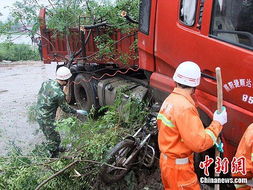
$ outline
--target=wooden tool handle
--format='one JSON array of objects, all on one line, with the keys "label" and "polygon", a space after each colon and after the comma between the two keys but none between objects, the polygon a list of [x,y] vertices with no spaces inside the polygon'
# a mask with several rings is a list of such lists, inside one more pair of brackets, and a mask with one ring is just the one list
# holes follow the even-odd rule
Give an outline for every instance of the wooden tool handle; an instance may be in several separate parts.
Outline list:
[{"label": "wooden tool handle", "polygon": [[220,113],[222,110],[223,100],[222,81],[221,71],[220,67],[216,67],[216,72],[217,88],[217,109]]},{"label": "wooden tool handle", "polygon": [[[222,82],[221,69],[218,67],[217,66],[215,70],[216,72],[217,89],[217,109],[220,113],[222,111],[223,99]],[[218,149],[216,147],[215,152],[215,158],[220,157],[220,153]],[[215,185],[214,189],[216,190],[220,190],[220,186],[219,184],[215,184]],[[220,136],[219,138],[218,136],[217,143],[218,144],[222,143],[221,142]],[[215,177],[219,177],[219,173],[216,173],[215,171]]]}]

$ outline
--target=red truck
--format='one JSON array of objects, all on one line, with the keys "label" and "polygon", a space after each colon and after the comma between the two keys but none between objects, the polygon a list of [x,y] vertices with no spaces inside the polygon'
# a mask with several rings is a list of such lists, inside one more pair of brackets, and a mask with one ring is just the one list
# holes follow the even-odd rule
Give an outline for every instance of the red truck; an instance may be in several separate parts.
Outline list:
[{"label": "red truck", "polygon": [[[140,0],[139,30],[127,36],[116,30],[112,38],[119,42],[115,45],[118,53],[138,54],[138,59],[128,61],[127,66],[118,59],[111,60],[102,58],[98,60],[90,59],[98,50],[94,41],[94,37],[105,32],[106,27],[87,26],[85,34],[81,34],[80,30],[72,28],[69,40],[73,51],[80,53],[71,61],[77,64],[71,65],[74,72],[73,85],[69,88],[74,89],[75,100],[82,107],[88,109],[93,105],[97,107],[112,103],[115,92],[118,87],[126,84],[139,94],[151,93],[154,101],[161,104],[175,86],[172,77],[176,67],[182,62],[188,60],[196,62],[201,67],[202,77],[201,84],[196,91],[198,109],[203,122],[207,127],[212,118],[212,114],[216,109],[216,87],[215,68],[220,67],[222,71],[224,98],[224,104],[227,108],[228,116],[228,122],[225,126],[222,133],[222,140],[224,144],[224,156],[231,161],[235,153],[239,142],[248,125],[253,123],[253,26],[253,0],[177,0],[173,1],[157,0]],[[66,40],[59,38],[51,38],[52,32],[47,29],[45,21],[45,10],[40,10],[43,59],[45,63],[65,61],[67,54]],[[136,38],[138,38],[138,52],[134,52],[129,48]],[[209,149],[208,154],[214,154]]]}]

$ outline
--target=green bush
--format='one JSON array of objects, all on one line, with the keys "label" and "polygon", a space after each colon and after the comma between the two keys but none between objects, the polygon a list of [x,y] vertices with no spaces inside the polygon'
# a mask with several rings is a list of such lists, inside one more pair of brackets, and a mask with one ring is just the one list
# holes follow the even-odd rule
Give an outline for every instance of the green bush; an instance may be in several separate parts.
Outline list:
[{"label": "green bush", "polygon": [[33,50],[31,46],[26,44],[22,44],[4,43],[0,43],[0,61],[5,60],[13,61],[28,60],[38,60],[40,59],[38,49]]},{"label": "green bush", "polygon": [[[40,183],[48,178],[58,171],[65,167],[76,159],[80,160],[80,162],[71,168],[54,178],[44,185],[42,189],[55,190],[64,188],[65,190],[72,189],[78,190],[85,189],[96,189],[95,187],[99,184],[98,175],[99,169],[105,158],[109,149],[113,147],[122,139],[135,131],[137,127],[143,124],[147,112],[145,110],[145,104],[131,99],[124,101],[124,106],[122,106],[122,97],[119,96],[113,106],[103,107],[99,112],[100,116],[96,116],[95,120],[91,112],[86,121],[82,122],[76,118],[71,117],[61,120],[56,123],[57,129],[62,135],[62,144],[69,148],[69,151],[64,154],[61,159],[50,159],[45,145],[39,145],[28,155],[23,155],[20,149],[14,146],[14,149],[8,157],[0,157],[0,189],[11,189],[15,190],[24,189],[35,189]],[[81,175],[77,175],[79,172]]]}]

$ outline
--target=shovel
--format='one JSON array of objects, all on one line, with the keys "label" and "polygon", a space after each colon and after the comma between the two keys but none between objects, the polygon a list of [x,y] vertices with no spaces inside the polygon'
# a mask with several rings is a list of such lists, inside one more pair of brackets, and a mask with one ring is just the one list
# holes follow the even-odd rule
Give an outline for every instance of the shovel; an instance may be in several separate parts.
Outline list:
[{"label": "shovel", "polygon": [[[221,112],[222,111],[223,99],[222,82],[221,71],[220,67],[216,67],[215,71],[216,71],[217,88],[217,108],[218,112]],[[220,152],[216,147],[215,152],[215,160],[218,157],[220,157]],[[215,188],[213,189],[217,190],[220,190],[220,186],[219,184],[215,184]],[[221,142],[221,140],[219,136],[217,139],[217,144],[219,145]],[[219,178],[219,173],[216,173],[215,171],[215,177]]]}]

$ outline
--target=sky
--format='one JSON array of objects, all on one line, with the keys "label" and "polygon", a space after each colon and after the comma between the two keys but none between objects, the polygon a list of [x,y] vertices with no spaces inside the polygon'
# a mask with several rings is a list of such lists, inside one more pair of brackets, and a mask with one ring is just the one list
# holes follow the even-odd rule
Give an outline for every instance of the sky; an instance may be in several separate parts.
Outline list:
[{"label": "sky", "polygon": [[[10,12],[10,8],[7,7],[11,7],[16,1],[20,1],[18,0],[0,0],[0,14],[1,12],[2,16],[0,16],[0,21],[6,21],[8,17]],[[46,0],[38,0],[39,3],[48,4],[48,1]]]},{"label": "sky", "polygon": [[0,21],[5,21],[7,19],[9,12],[9,8],[5,8],[5,7],[10,6],[12,6],[13,3],[17,1],[15,0],[0,0],[0,13],[2,13],[2,16],[0,16]]}]

